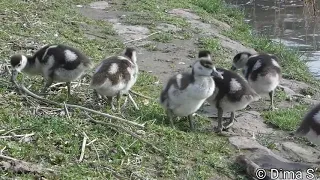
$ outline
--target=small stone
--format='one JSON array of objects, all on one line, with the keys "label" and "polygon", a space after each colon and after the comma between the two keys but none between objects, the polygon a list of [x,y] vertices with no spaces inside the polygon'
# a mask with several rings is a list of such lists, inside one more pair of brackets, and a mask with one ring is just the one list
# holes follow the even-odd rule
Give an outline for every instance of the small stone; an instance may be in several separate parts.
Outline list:
[{"label": "small stone", "polygon": [[184,62],[179,62],[178,64],[182,65],[186,64]]},{"label": "small stone", "polygon": [[286,99],[284,100],[288,101],[292,101],[293,99],[293,97],[291,96],[286,96]]},{"label": "small stone", "polygon": [[84,6],[82,5],[76,5],[76,7],[81,8]]},{"label": "small stone", "polygon": [[94,2],[90,4],[90,7],[94,9],[101,9],[102,10],[108,8],[106,7],[110,7],[109,3],[105,1],[96,1],[98,2]]},{"label": "small stone", "polygon": [[145,99],[144,98],[143,103],[144,105],[148,105],[149,104],[149,100]]},{"label": "small stone", "polygon": [[176,32],[181,30],[181,28],[175,27],[177,26],[170,24],[163,23],[159,24],[156,28],[159,30],[166,32],[171,32],[169,31],[173,32]]},{"label": "small stone", "polygon": [[22,141],[25,143],[28,143],[32,141],[32,137],[25,137],[25,139],[24,137]]},{"label": "small stone", "polygon": [[306,162],[313,163],[319,162],[320,160],[320,159],[316,158],[316,157],[320,156],[319,152],[316,150],[310,147],[302,147],[299,145],[293,142],[285,142],[281,144],[285,150],[289,152],[291,152],[298,156]]},{"label": "small stone", "polygon": [[152,73],[152,71],[148,71],[148,73]]}]

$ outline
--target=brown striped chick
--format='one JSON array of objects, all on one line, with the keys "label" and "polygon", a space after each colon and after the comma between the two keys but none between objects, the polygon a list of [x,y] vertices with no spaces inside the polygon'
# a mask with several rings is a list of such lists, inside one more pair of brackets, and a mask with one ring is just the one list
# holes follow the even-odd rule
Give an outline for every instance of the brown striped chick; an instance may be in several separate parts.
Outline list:
[{"label": "brown striped chick", "polygon": [[115,111],[116,109],[113,103],[113,98],[116,96],[117,99],[118,111],[120,111],[120,105],[119,101],[122,94],[128,94],[130,89],[135,83],[137,79],[138,73],[138,67],[137,63],[136,50],[132,48],[126,48],[125,53],[119,56],[113,56],[103,60],[97,68],[94,74],[90,85],[92,89],[94,89],[97,94],[99,94],[110,103],[112,110]]}]

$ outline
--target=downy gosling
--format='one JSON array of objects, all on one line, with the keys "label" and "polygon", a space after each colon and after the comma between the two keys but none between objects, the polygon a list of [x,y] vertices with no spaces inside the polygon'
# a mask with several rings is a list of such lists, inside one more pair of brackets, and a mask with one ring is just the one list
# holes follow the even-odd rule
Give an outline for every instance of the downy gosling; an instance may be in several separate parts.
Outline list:
[{"label": "downy gosling", "polygon": [[199,109],[206,99],[212,95],[215,89],[215,84],[211,76],[215,76],[218,78],[223,78],[217,71],[212,61],[206,57],[202,57],[195,61],[192,67],[192,71],[190,74],[189,72],[181,73],[171,77],[165,85],[160,95],[160,103],[166,110],[167,116],[169,120],[172,127],[174,127],[173,120],[173,115],[184,117],[188,117],[191,130],[194,130],[193,116],[191,115]]},{"label": "downy gosling", "polygon": [[307,113],[306,114],[302,120],[301,124],[300,125],[297,129],[294,135],[306,137],[309,141],[319,146],[320,146],[320,136],[319,138],[320,132],[320,104],[319,104],[314,107]]},{"label": "downy gosling", "polygon": [[71,82],[78,79],[83,75],[85,71],[90,69],[92,65],[91,60],[84,54],[77,49],[76,48],[61,44],[50,44],[52,45],[47,45],[39,49],[33,56],[29,56],[18,54],[12,56],[10,61],[12,68],[12,75],[11,79],[15,84],[18,73],[24,73],[31,76],[36,75],[40,75],[44,77],[45,83],[44,87],[41,92],[45,93],[47,89],[51,86],[54,81],[61,82],[66,82],[69,97],[71,94]]},{"label": "downy gosling", "polygon": [[282,76],[281,73],[281,68],[278,62],[278,58],[275,55],[263,53],[258,53],[253,55],[247,52],[241,52],[236,55],[233,60],[233,64],[231,68],[234,71],[238,69],[242,69],[242,72],[249,84],[260,96],[269,94],[270,100],[270,105],[269,109],[272,110],[278,109],[274,105],[274,93],[276,88],[279,84]]},{"label": "downy gosling", "polygon": [[129,91],[136,81],[138,76],[138,68],[137,61],[136,50],[132,48],[126,48],[126,49],[123,55],[116,56],[112,56],[102,61],[98,66],[92,78],[91,84],[91,88],[95,90],[96,93],[101,95],[110,104],[113,111],[117,110],[116,109],[113,103],[113,98],[116,96],[117,99],[118,111],[120,111],[120,99],[121,95],[128,95]]},{"label": "downy gosling", "polygon": [[[212,96],[211,96],[206,100],[210,105],[218,110],[218,127],[214,128],[216,132],[220,133],[224,130],[229,128],[233,125],[235,117],[235,111],[243,109],[252,102],[260,99],[260,97],[249,85],[245,79],[236,73],[222,68],[216,68],[219,73],[223,76],[223,79],[215,77],[213,77],[215,84],[215,90]],[[222,119],[223,113],[226,113],[230,111],[231,115],[229,121],[222,126]],[[201,58],[208,57],[206,58],[211,59],[210,51],[205,51],[207,52],[199,53],[198,57]]]}]

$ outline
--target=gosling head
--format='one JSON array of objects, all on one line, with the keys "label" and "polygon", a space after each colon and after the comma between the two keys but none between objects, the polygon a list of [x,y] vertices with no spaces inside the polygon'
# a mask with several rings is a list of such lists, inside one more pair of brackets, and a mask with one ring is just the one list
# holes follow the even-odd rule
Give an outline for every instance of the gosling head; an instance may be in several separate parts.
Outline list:
[{"label": "gosling head", "polygon": [[18,54],[11,56],[10,61],[12,69],[12,75],[11,79],[12,81],[15,80],[19,72],[20,73],[21,73],[25,67],[26,67],[28,62],[28,58],[26,56]]},{"label": "gosling head", "polygon": [[211,52],[207,50],[201,50],[203,51],[199,51],[198,55],[198,59],[211,60],[212,60],[211,57]]},{"label": "gosling head", "polygon": [[217,77],[221,79],[223,79],[223,77],[216,69],[212,61],[210,60],[201,59],[197,61],[196,61],[193,66],[192,71],[194,75],[201,76],[213,76]]},{"label": "gosling head", "polygon": [[126,48],[124,55],[128,57],[130,59],[131,59],[132,62],[135,63],[137,62],[136,51],[134,48]]},{"label": "gosling head", "polygon": [[233,63],[231,69],[232,71],[236,71],[235,70],[243,68],[246,64],[250,56],[252,56],[252,54],[248,52],[241,52],[236,55],[235,56],[233,59]]}]

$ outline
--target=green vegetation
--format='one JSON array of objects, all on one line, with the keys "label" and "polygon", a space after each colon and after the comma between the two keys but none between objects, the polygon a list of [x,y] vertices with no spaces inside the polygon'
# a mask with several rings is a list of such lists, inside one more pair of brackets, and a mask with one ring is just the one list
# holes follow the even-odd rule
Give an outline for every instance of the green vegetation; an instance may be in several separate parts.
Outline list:
[{"label": "green vegetation", "polygon": [[[35,100],[14,94],[11,84],[7,82],[8,74],[1,73],[1,85],[0,136],[13,129],[17,128],[13,133],[18,134],[36,133],[29,140],[19,141],[19,139],[0,139],[0,147],[4,154],[33,163],[38,163],[56,170],[57,175],[46,175],[50,179],[56,178],[63,179],[86,179],[90,177],[100,179],[113,179],[117,176],[154,178],[163,179],[219,179],[224,176],[240,179],[246,179],[233,164],[230,159],[234,153],[233,147],[229,147],[227,139],[216,135],[210,131],[203,131],[189,132],[188,122],[183,119],[175,123],[176,129],[169,127],[164,111],[157,102],[139,97],[135,98],[140,108],[139,112],[130,104],[123,114],[127,119],[140,123],[147,123],[147,128],[143,131],[130,127],[126,127],[135,132],[162,150],[162,153],[153,151],[151,147],[123,132],[109,127],[90,123],[85,113],[79,110],[69,109],[71,118],[67,117],[63,108],[49,106]],[[23,1],[19,0],[5,0],[0,3],[1,15],[0,29],[1,59],[6,61],[14,53],[32,53],[26,45],[40,47],[49,43],[66,43],[81,49],[96,62],[107,56],[118,53],[123,50],[124,46],[119,40],[113,37],[115,33],[109,23],[84,17],[76,10],[75,5],[88,3],[92,0]],[[204,22],[210,22],[210,18],[214,17],[231,25],[232,29],[224,34],[241,41],[252,47],[279,55],[286,75],[292,78],[309,82],[314,82],[305,65],[298,60],[298,55],[280,45],[275,46],[269,41],[263,38],[252,38],[248,26],[242,22],[243,15],[240,11],[227,9],[222,0],[183,0],[174,0],[161,2],[154,0],[125,0],[117,2],[112,8],[141,13],[141,15],[132,15],[125,17],[125,22],[136,24],[143,24],[154,31],[157,23],[167,23],[175,25],[182,31],[158,34],[150,39],[162,42],[168,42],[181,35],[186,39],[191,37],[199,30],[191,30],[185,19],[171,16],[164,12],[174,8],[189,8],[195,10]],[[91,90],[86,86],[87,78],[82,86],[73,88],[73,95],[68,103],[78,104],[101,111],[111,113],[108,106],[101,102],[94,101]],[[303,108],[298,111],[294,109],[267,113],[266,118],[281,128],[290,130],[296,126],[297,120],[301,115]],[[155,99],[158,97],[161,87],[155,83],[158,79],[145,73],[141,73],[134,90]],[[225,68],[231,66],[225,61],[226,55],[226,50],[222,48],[218,40],[214,38],[200,38],[199,42],[200,48],[208,49],[215,53],[216,62]],[[24,77],[24,83],[32,86],[28,89],[38,93],[42,85],[41,78],[30,77]],[[97,139],[86,147],[84,162],[78,163],[84,131],[89,137],[88,143]],[[47,97],[58,102],[63,102],[67,96],[64,88],[60,91],[55,91]],[[210,120],[203,118],[198,118],[196,122],[197,129],[205,129],[211,126]],[[0,171],[0,178],[20,176],[26,179],[32,179],[32,174],[20,175],[5,171]],[[99,33],[101,38],[90,39],[86,34],[91,25]],[[149,50],[157,50],[153,43],[144,46]],[[105,118],[92,115],[93,119],[108,122]],[[289,122],[288,118],[292,118],[296,122]],[[290,127],[286,126],[284,122],[290,123]]]},{"label": "green vegetation", "polygon": [[298,126],[299,126],[304,115],[307,113],[309,106],[305,105],[297,105],[293,107],[286,109],[281,109],[275,112],[265,112],[264,111],[263,116],[267,122],[277,127],[282,130],[292,131],[296,130]]}]

